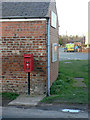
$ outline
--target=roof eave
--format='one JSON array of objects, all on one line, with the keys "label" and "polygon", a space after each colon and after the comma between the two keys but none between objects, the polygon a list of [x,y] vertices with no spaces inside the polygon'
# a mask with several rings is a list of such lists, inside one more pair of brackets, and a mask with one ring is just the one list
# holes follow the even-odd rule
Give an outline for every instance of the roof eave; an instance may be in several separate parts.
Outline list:
[{"label": "roof eave", "polygon": [[29,16],[3,16],[5,17],[1,16],[0,19],[34,19],[39,18],[40,19],[45,18],[49,18],[49,16],[36,17],[32,16],[33,17]]}]

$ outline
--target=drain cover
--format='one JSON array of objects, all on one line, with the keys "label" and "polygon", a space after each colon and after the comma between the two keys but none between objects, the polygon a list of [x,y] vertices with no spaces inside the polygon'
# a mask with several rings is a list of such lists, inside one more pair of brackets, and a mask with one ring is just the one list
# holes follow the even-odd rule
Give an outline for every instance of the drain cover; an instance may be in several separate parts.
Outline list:
[{"label": "drain cover", "polygon": [[67,64],[69,63],[73,63],[71,62],[63,62]]},{"label": "drain cover", "polygon": [[72,109],[62,109],[62,112],[67,112],[76,113],[80,112],[80,110]]}]

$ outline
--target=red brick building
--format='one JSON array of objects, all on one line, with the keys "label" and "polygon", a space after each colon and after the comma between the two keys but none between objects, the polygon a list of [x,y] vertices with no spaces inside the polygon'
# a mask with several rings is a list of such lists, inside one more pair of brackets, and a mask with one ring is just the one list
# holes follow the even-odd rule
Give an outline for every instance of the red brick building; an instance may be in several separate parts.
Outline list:
[{"label": "red brick building", "polygon": [[56,3],[54,2],[2,2],[2,17],[0,20],[0,24],[2,24],[1,28],[2,30],[2,38],[1,36],[2,42],[2,91],[5,92],[27,93],[28,89],[28,73],[24,72],[24,54],[33,54],[34,58],[34,69],[30,74],[30,88],[31,94],[44,94],[48,92],[49,95],[49,93],[50,87],[55,80],[57,79],[58,75],[58,20],[56,7]]}]

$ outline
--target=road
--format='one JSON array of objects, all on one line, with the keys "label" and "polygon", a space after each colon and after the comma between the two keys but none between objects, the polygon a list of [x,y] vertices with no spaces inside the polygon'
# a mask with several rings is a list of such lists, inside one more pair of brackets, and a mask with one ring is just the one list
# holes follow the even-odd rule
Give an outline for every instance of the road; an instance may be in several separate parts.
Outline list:
[{"label": "road", "polygon": [[89,55],[88,54],[88,53],[74,52],[64,52],[64,48],[59,48],[59,61],[66,60],[88,60]]},{"label": "road", "polygon": [[58,106],[51,106],[53,107],[49,106],[45,107],[46,106],[42,107],[37,107],[23,108],[12,106],[10,107],[3,107],[2,112],[3,119],[4,118],[88,118],[88,114],[87,110],[82,110],[78,113],[63,112],[62,111],[62,107]]}]

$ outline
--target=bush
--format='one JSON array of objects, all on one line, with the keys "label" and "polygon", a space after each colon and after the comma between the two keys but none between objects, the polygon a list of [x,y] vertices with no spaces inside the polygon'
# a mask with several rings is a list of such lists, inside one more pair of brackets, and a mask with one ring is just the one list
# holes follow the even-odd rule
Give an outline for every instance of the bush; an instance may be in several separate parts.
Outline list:
[{"label": "bush", "polygon": [[56,94],[60,94],[60,93],[63,89],[65,86],[65,84],[63,80],[56,80],[53,84],[50,89],[51,95]]},{"label": "bush", "polygon": [[4,92],[6,93],[2,93],[2,97],[8,98],[8,99],[12,100],[16,99],[19,95],[20,94],[14,93],[10,93]]},{"label": "bush", "polygon": [[67,90],[71,85],[72,87],[73,79],[70,77],[66,76],[62,73],[60,73],[60,74],[55,82],[54,81],[50,89],[50,94],[53,95],[62,94],[60,93],[66,89]]}]

